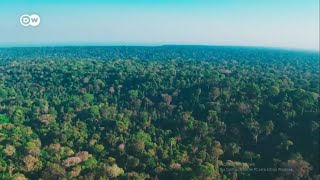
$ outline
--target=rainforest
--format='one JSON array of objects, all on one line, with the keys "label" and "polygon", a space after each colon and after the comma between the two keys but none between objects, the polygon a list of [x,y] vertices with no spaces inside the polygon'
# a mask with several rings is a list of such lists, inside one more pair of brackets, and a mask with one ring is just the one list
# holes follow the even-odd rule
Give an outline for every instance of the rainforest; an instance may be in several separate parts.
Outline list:
[{"label": "rainforest", "polygon": [[36,47],[0,48],[0,180],[27,180],[89,180],[122,179],[142,180],[146,179],[189,180],[243,180],[266,179],[289,180],[320,179],[319,138],[320,117],[319,108],[319,52],[247,47],[199,46],[171,46],[108,46],[74,47]]}]

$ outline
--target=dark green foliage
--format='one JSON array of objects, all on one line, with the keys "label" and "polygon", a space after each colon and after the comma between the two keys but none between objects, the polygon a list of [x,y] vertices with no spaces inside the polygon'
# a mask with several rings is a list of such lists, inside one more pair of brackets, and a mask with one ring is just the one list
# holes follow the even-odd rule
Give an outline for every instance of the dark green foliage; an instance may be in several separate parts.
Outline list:
[{"label": "dark green foliage", "polygon": [[[0,179],[114,179],[272,179],[278,178],[293,179],[315,179],[319,174],[319,129],[320,125],[319,110],[319,54],[310,52],[300,52],[269,49],[230,47],[183,46],[163,46],[161,47],[72,47],[50,48],[16,48],[0,49]],[[294,172],[271,171],[267,173],[250,170],[250,168],[292,168]],[[227,171],[226,168],[232,168],[239,171]]]}]

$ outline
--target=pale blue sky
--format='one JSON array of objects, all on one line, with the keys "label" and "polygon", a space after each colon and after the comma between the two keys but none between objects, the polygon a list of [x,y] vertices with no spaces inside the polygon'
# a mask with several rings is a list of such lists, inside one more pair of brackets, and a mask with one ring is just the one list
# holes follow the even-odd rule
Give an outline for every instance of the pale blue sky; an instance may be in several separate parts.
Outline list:
[{"label": "pale blue sky", "polygon": [[[108,0],[71,0],[67,1],[63,0],[19,0],[1,0],[0,5],[0,46],[33,45],[78,45],[95,44],[118,45],[136,45],[187,44],[228,45],[261,46],[306,49],[319,49],[319,0],[313,0],[160,0]],[[41,24],[37,27],[24,27],[20,25],[19,19],[22,14],[31,14],[33,13],[39,14],[41,18]]]}]

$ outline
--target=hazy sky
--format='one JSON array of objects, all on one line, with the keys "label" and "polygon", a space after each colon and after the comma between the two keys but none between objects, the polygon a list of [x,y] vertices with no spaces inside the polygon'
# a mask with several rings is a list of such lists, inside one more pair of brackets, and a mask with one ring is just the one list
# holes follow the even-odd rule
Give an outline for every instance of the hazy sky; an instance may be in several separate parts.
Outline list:
[{"label": "hazy sky", "polygon": [[[52,45],[61,44],[71,45],[82,44],[133,45],[190,44],[223,45],[263,46],[306,49],[319,49],[319,0],[99,0],[0,0],[0,46],[30,45]],[[22,14],[40,14],[41,24],[37,27],[24,27],[20,25],[19,19]]]}]

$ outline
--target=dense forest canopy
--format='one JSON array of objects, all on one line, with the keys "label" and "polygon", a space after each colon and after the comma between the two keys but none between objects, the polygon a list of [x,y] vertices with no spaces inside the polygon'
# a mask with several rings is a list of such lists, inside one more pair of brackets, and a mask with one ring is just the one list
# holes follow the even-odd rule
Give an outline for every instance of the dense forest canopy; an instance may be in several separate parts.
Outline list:
[{"label": "dense forest canopy", "polygon": [[41,179],[45,180],[71,179],[209,179],[315,179],[320,178],[319,163],[319,53],[273,49],[237,47],[183,46],[163,46],[159,47],[68,47],[4,48],[0,49],[0,179]]}]

